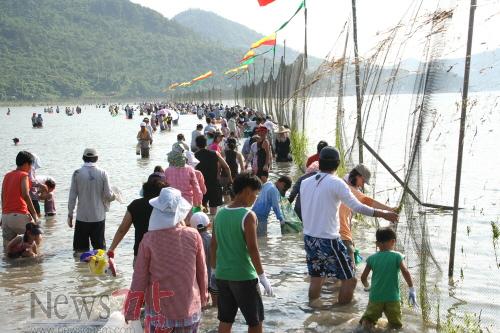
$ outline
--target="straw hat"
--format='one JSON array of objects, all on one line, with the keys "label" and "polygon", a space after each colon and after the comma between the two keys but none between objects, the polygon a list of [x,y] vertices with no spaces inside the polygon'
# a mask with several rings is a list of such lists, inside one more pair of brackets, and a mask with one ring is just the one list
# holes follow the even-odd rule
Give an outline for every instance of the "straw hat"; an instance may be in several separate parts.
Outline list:
[{"label": "straw hat", "polygon": [[288,133],[291,131],[289,129],[285,127],[280,125],[278,131],[274,132],[277,134],[281,134]]}]

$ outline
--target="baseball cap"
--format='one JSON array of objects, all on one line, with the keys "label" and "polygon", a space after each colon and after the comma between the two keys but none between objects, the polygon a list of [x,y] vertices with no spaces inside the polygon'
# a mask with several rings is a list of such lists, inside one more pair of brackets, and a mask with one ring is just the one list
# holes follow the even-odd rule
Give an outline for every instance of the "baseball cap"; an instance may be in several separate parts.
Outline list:
[{"label": "baseball cap", "polygon": [[367,167],[363,164],[359,164],[353,169],[355,170],[363,177],[366,184],[370,185],[369,180],[370,182],[371,174],[371,173]]},{"label": "baseball cap", "polygon": [[140,127],[146,127],[146,123],[145,122],[141,122]]},{"label": "baseball cap", "polygon": [[203,212],[196,212],[198,213],[194,213],[191,217],[190,222],[191,227],[196,227],[194,228],[200,229],[204,228],[208,226],[210,222],[208,215]]},{"label": "baseball cap", "polygon": [[340,159],[340,155],[338,151],[335,147],[329,146],[325,146],[327,147],[322,148],[319,155],[319,159],[322,160],[328,160],[339,161]]},{"label": "baseball cap", "polygon": [[86,148],[84,151],[83,156],[86,157],[97,157],[98,155],[96,149],[92,148]]}]

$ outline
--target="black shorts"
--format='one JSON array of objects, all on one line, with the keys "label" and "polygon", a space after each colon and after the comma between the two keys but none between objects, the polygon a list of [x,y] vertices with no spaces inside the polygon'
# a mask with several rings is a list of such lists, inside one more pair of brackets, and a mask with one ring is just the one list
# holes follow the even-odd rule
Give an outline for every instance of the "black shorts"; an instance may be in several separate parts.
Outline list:
[{"label": "black shorts", "polygon": [[258,279],[242,281],[230,281],[217,279],[216,281],[218,289],[218,320],[225,323],[233,323],[239,307],[243,315],[248,326],[253,327],[259,325],[264,319],[264,309],[258,283]]},{"label": "black shorts", "polygon": [[213,207],[212,208],[221,206],[223,204],[222,199],[222,189],[221,184],[218,183],[214,184],[206,184],[207,190],[206,194],[203,196],[203,200],[202,203],[206,206],[208,202],[209,207]]},{"label": "black shorts", "polygon": [[73,246],[74,251],[83,252],[90,250],[89,245],[89,238],[93,249],[106,249],[105,236],[105,221],[95,222],[84,222],[76,220],[74,233]]}]

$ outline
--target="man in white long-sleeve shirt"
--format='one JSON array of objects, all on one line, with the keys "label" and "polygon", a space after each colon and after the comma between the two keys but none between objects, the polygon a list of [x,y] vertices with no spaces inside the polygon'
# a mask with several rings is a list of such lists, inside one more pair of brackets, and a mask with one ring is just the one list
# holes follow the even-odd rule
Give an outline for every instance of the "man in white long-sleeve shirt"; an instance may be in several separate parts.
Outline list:
[{"label": "man in white long-sleeve shirt", "polygon": [[304,238],[308,270],[310,277],[309,298],[312,305],[320,298],[322,286],[326,277],[334,277],[341,280],[341,287],[339,291],[338,302],[342,304],[349,303],[352,299],[357,280],[353,271],[351,260],[346,248],[340,239],[339,228],[338,210],[341,202],[345,204],[355,212],[365,215],[383,218],[395,223],[398,219],[397,213],[377,210],[362,204],[354,196],[345,182],[334,174],[340,162],[339,152],[333,147],[326,146],[320,151],[319,164],[320,171],[317,175],[307,179],[302,182],[300,191]]},{"label": "man in white long-sleeve shirt", "polygon": [[73,173],[68,202],[68,224],[72,229],[74,209],[78,198],[73,244],[74,251],[89,251],[89,238],[93,249],[105,249],[105,219],[108,208],[110,202],[114,200],[115,196],[110,188],[108,177],[106,172],[95,165],[98,159],[97,151],[92,148],[87,148],[84,152],[83,157],[84,165]]}]

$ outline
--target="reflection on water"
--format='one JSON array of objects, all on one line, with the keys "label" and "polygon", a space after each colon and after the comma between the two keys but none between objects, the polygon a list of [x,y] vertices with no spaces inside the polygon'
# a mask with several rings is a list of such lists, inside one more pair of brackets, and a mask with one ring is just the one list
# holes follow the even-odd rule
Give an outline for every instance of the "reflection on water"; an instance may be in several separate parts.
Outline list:
[{"label": "reflection on water", "polygon": [[[36,260],[0,260],[0,297],[3,313],[0,317],[0,325],[9,331],[19,330],[32,321],[30,308],[33,292],[41,300],[47,301],[47,295],[86,296],[110,295],[112,291],[129,287],[132,272],[133,246],[133,232],[129,232],[115,253],[119,276],[115,278],[91,276],[86,265],[79,263],[72,253],[73,230],[66,226],[66,205],[72,171],[80,166],[83,149],[88,146],[95,146],[100,154],[99,163],[108,173],[111,183],[120,188],[127,203],[138,197],[141,184],[157,165],[167,166],[166,156],[180,131],[188,138],[198,122],[196,116],[181,116],[180,125],[171,132],[156,134],[150,160],[135,156],[135,138],[139,127],[140,117],[128,121],[122,116],[110,117],[107,110],[84,106],[82,115],[70,117],[60,114],[44,115],[44,129],[32,130],[29,116],[34,112],[39,112],[41,108],[11,108],[12,116],[5,116],[6,110],[0,108],[0,120],[3,126],[0,135],[3,157],[0,162],[0,174],[4,174],[14,166],[15,155],[21,148],[36,153],[42,159],[42,168],[38,174],[53,176],[57,183],[55,191],[58,216],[42,221],[45,232],[42,248],[44,255]],[[358,284],[353,303],[345,306],[334,305],[338,286],[333,280],[324,287],[323,304],[326,309],[318,310],[310,308],[307,303],[308,278],[301,235],[281,235],[278,221],[271,220],[268,238],[259,240],[264,266],[276,292],[275,298],[264,297],[265,313],[265,331],[273,332],[352,332],[367,304],[368,296]],[[500,212],[491,205],[499,201],[500,194],[498,181],[490,181],[486,187],[490,190],[485,198],[482,176],[470,171],[470,158],[464,167],[464,207],[469,208],[462,212],[458,235],[457,268],[464,271],[464,278],[457,281],[454,298],[465,300],[465,305],[460,304],[459,311],[476,312],[482,311],[483,322],[500,324],[495,314],[500,313],[499,300],[490,296],[500,294],[498,281],[500,274],[491,259],[490,220]],[[453,143],[439,142],[436,149],[424,151],[424,155],[439,164],[423,170],[424,182],[429,189],[424,190],[429,202],[450,203],[453,153],[449,152],[455,141],[454,131],[446,135],[452,136]],[[319,99],[310,114],[307,125],[311,153],[319,138],[334,142],[332,131],[335,116],[331,111],[336,100]],[[427,219],[433,250],[440,264],[446,268],[448,246],[450,217],[446,215],[431,215]],[[403,115],[389,121],[380,153],[398,170],[405,152],[395,149],[402,140],[398,126],[407,115]],[[475,163],[488,167],[499,162],[499,155],[487,154],[495,151],[491,137],[480,133],[476,138],[479,146],[474,146]],[[364,257],[375,251],[373,221],[367,218],[354,229],[356,242]],[[376,191],[378,200],[395,203],[398,199],[395,182],[379,167],[376,172]],[[126,210],[126,205],[113,203],[106,219],[106,239],[109,244]],[[404,307],[405,332],[433,331],[432,327],[424,325],[418,314]],[[429,277],[441,292],[442,313],[458,301],[447,297],[447,280],[435,270]],[[213,332],[217,326],[216,309],[209,309],[204,313],[202,332]],[[298,178],[298,170],[288,163],[278,163],[274,168],[271,178],[281,174],[288,174]],[[56,307],[70,320],[78,319],[78,310],[70,303]],[[455,117],[450,112],[449,121],[433,131],[447,132]],[[234,332],[246,332],[243,318],[238,316]],[[46,315],[35,306],[35,320],[47,320]],[[119,310],[121,298],[108,301],[112,310]],[[443,95],[445,106],[453,104],[455,96]],[[88,320],[99,321],[99,310],[93,312]],[[12,137],[20,137],[21,143],[16,147],[11,144]],[[368,126],[367,139],[374,135],[375,129]],[[346,106],[347,111],[356,101],[347,99]],[[407,102],[410,97],[401,96],[401,103]],[[464,230],[469,225],[472,230],[468,236]],[[52,313],[51,321],[61,321]],[[368,161],[368,165],[375,171],[375,164]],[[412,267],[411,272],[417,275],[417,267]],[[404,234],[404,220],[400,232]]]}]

